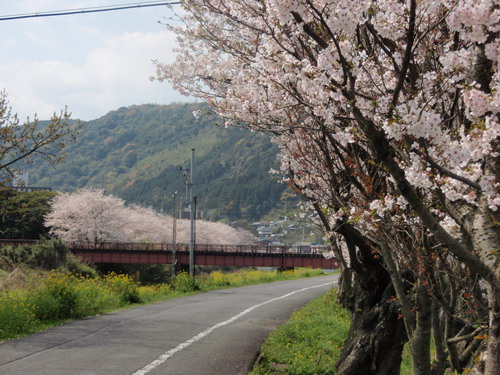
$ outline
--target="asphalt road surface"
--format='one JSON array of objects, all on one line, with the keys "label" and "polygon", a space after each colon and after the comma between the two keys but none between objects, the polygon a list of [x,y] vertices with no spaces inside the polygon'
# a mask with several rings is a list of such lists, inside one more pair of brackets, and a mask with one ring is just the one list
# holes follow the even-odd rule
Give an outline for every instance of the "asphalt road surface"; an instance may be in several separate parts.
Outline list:
[{"label": "asphalt road surface", "polygon": [[203,375],[207,374],[227,375],[246,374],[251,368],[264,338],[275,328],[286,320],[294,310],[336,285],[337,276],[332,275],[320,277],[214,291],[210,292],[75,321],[28,337],[0,343],[0,375]]}]

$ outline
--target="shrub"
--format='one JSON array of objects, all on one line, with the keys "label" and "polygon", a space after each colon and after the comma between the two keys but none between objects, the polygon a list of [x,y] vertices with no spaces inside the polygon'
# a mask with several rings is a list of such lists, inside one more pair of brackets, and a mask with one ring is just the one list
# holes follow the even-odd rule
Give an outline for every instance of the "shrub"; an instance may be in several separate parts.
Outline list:
[{"label": "shrub", "polygon": [[29,302],[33,305],[33,309],[35,316],[38,320],[45,321],[56,321],[60,314],[60,301],[54,296],[44,291],[40,290],[37,290],[32,292],[28,298]]},{"label": "shrub", "polygon": [[30,266],[47,270],[55,269],[65,265],[70,253],[69,249],[58,239],[45,239],[31,245],[7,246],[0,248],[0,262],[6,265],[25,264]]},{"label": "shrub", "polygon": [[163,299],[169,295],[173,295],[173,291],[171,287],[167,284],[159,284],[157,285],[140,286],[138,290],[139,290],[140,300],[145,303],[157,301]]},{"label": "shrub", "polygon": [[113,293],[117,294],[124,303],[137,303],[141,302],[141,301],[138,289],[138,284],[133,280],[131,276],[122,274],[119,275],[112,272],[104,277],[104,283]]},{"label": "shrub", "polygon": [[199,290],[200,289],[198,285],[196,283],[195,279],[185,272],[181,272],[171,279],[171,285],[175,291],[183,293],[193,291]]},{"label": "shrub", "polygon": [[34,267],[39,267],[43,269],[49,270],[58,268],[66,264],[67,257],[70,252],[68,248],[58,239],[47,239],[38,242],[31,246],[31,253],[27,262]]},{"label": "shrub", "polygon": [[19,264],[20,263],[26,264],[31,256],[31,247],[27,245],[21,245],[17,246],[5,246],[0,248],[0,258],[2,259],[2,263],[4,263],[7,265]]},{"label": "shrub", "polygon": [[74,309],[72,318],[80,318],[101,313],[105,311],[122,305],[121,295],[118,295],[112,291],[109,287],[103,285],[102,280],[98,278],[91,278],[80,276],[79,278],[77,292],[77,302]]},{"label": "shrub", "polygon": [[227,279],[226,274],[223,273],[219,271],[215,271],[210,274],[209,282],[213,285],[216,286],[228,286],[231,284],[230,283]]},{"label": "shrub", "polygon": [[127,274],[131,276],[142,284],[153,284],[164,283],[169,279],[171,272],[170,266],[163,264],[127,264],[105,263],[95,265],[101,274],[115,273],[116,274]]},{"label": "shrub", "polygon": [[64,274],[59,272],[53,271],[42,281],[42,286],[37,288],[30,293],[30,303],[34,305],[36,317],[41,320],[53,320],[68,319],[74,316],[74,312],[77,304],[78,294],[77,292],[75,276],[68,273]]},{"label": "shrub", "polygon": [[101,313],[108,309],[116,308],[128,303],[135,303],[140,301],[138,286],[129,276],[111,274],[103,278],[91,278],[80,275],[74,275],[70,273],[64,273],[53,271],[43,280],[42,285],[32,289],[29,294],[29,302],[33,307],[34,313],[37,319],[45,321],[55,321],[69,319],[76,319]]},{"label": "shrub", "polygon": [[35,323],[36,319],[35,315],[33,311],[33,306],[26,302],[25,293],[17,291],[15,292],[7,292],[0,295],[0,339],[8,338],[29,331]]},{"label": "shrub", "polygon": [[98,276],[98,272],[94,268],[71,253],[69,253],[67,257],[66,266],[67,271],[73,274],[80,275],[84,276],[88,278],[94,278]]}]

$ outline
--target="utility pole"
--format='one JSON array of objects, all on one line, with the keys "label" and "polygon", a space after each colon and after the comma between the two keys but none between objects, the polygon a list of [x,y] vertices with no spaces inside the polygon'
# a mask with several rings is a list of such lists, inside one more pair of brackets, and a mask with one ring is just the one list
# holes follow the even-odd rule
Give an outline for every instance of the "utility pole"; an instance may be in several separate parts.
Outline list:
[{"label": "utility pole", "polygon": [[194,167],[195,149],[192,149],[191,156],[190,181],[190,193],[189,197],[190,219],[190,236],[189,259],[189,271],[192,276],[194,276],[194,269],[195,265],[194,262],[195,240],[194,223],[195,219],[194,204],[193,194],[194,186],[193,176],[194,172]]},{"label": "utility pole", "polygon": [[[193,202],[194,210],[193,208],[194,214],[194,219],[192,223],[192,230],[193,248],[194,249],[195,249],[196,241],[196,225],[197,207],[197,196],[193,197]],[[193,277],[195,273],[195,268],[193,267]],[[194,258],[194,251],[193,249],[193,257]],[[194,261],[194,259],[193,259],[193,263]],[[193,264],[194,267],[194,263]]]},{"label": "utility pole", "polygon": [[194,277],[194,266],[195,238],[195,198],[193,198],[194,192],[194,183],[193,181],[194,169],[195,149],[191,149],[191,162],[190,169],[183,168],[182,166],[178,169],[183,172],[184,180],[186,188],[185,201],[185,207],[189,206],[190,220],[190,232],[189,255],[189,273]]},{"label": "utility pole", "polygon": [[172,240],[172,246],[173,244],[172,251],[172,277],[175,277],[176,273],[176,262],[177,264],[176,255],[176,245],[177,247],[176,238],[176,233],[177,219],[176,215],[177,215],[176,209],[177,199],[177,190],[173,195],[173,222],[172,229],[173,227]]}]

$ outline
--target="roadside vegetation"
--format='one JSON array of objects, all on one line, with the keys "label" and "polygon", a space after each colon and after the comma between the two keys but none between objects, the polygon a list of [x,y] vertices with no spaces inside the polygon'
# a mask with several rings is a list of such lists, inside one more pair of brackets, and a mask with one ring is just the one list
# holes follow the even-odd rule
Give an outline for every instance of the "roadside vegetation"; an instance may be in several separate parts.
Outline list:
[{"label": "roadside vegetation", "polygon": [[[194,279],[186,273],[181,273],[164,283],[147,285],[143,285],[132,276],[112,272],[100,277],[89,265],[76,265],[72,259],[69,263],[74,271],[68,270],[68,264],[61,265],[59,270],[46,271],[34,270],[24,263],[10,271],[0,270],[0,340],[10,339],[42,330],[69,320],[78,319],[119,309],[142,303],[151,303],[194,293],[223,288],[322,275],[321,270],[300,269],[285,272],[254,270],[247,269],[231,273],[225,273],[218,271],[197,275]],[[1,258],[6,259],[7,248],[2,248]],[[85,273],[76,273],[79,268]]]},{"label": "roadside vegetation", "polygon": [[261,348],[261,353],[250,375],[285,374],[331,374],[339,355],[343,343],[347,336],[350,323],[350,313],[337,303],[335,289],[328,293],[315,299],[302,308],[293,313],[289,321],[270,334]]},{"label": "roadside vegetation", "polygon": [[[339,356],[343,344],[348,335],[351,320],[349,311],[341,306],[337,301],[337,290],[331,290],[326,294],[313,300],[303,307],[292,314],[291,318],[284,324],[271,333],[265,341],[261,348],[261,352],[252,370],[248,375],[318,375],[327,374],[331,375]],[[401,375],[409,375],[413,373],[409,354],[406,350],[403,354],[403,361],[401,367]]]}]

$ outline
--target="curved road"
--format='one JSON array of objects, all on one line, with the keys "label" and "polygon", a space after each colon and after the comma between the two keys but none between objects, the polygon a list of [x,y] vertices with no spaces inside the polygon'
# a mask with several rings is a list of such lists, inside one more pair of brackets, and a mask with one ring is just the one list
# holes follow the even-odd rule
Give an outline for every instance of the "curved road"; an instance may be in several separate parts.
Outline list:
[{"label": "curved road", "polygon": [[328,276],[214,291],[76,321],[21,339],[0,343],[0,374],[5,375],[189,375],[215,374],[219,375],[246,374],[252,366],[263,339],[277,326],[285,321],[293,311],[313,298],[322,294],[336,284],[337,276]]}]

